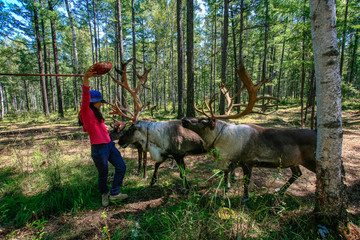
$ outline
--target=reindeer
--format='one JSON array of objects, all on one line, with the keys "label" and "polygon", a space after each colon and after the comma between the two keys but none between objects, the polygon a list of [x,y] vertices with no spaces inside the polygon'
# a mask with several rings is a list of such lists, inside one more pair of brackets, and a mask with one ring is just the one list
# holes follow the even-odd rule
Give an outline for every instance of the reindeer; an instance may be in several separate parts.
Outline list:
[{"label": "reindeer", "polygon": [[180,169],[180,176],[184,181],[186,188],[190,187],[189,186],[183,172],[185,168],[184,157],[188,155],[192,155],[205,153],[202,138],[192,131],[182,126],[181,120],[174,120],[166,122],[142,121],[138,120],[140,113],[144,110],[146,105],[141,106],[139,97],[137,95],[140,90],[140,85],[145,83],[147,74],[149,71],[147,70],[143,76],[139,76],[139,84],[134,91],[128,86],[126,74],[126,66],[131,59],[123,65],[124,70],[121,71],[123,81],[121,82],[117,80],[110,75],[115,82],[126,89],[134,99],[135,103],[135,113],[132,112],[129,107],[125,108],[118,100],[116,104],[111,104],[112,108],[111,114],[119,115],[131,120],[131,126],[125,130],[125,126],[130,122],[117,122],[118,128],[114,129],[111,134],[112,139],[119,139],[119,144],[124,148],[130,144],[138,143],[144,151],[149,151],[152,159],[156,162],[154,172],[151,181],[152,186],[157,180],[157,174],[159,166],[168,158],[173,158],[176,162]]},{"label": "reindeer", "polygon": [[[211,105],[215,97],[210,98],[209,103],[204,102],[210,113],[210,115],[204,111],[204,106],[201,111],[195,106],[196,111],[206,116],[202,118],[183,118],[182,121],[183,126],[194,131],[201,136],[204,141],[206,150],[216,149],[214,156],[218,161],[222,161],[228,167],[224,167],[225,181],[228,182],[228,174],[238,167],[242,168],[244,176],[244,190],[243,201],[249,200],[248,187],[250,180],[253,167],[280,168],[291,168],[292,175],[282,188],[276,190],[283,194],[293,182],[302,175],[300,164],[314,173],[316,168],[315,156],[316,146],[316,132],[312,130],[300,129],[287,129],[283,128],[275,129],[266,128],[252,124],[240,124],[238,125],[220,120],[237,118],[252,113],[259,113],[253,110],[254,107],[268,108],[271,105],[256,105],[256,102],[263,100],[277,100],[276,98],[268,97],[256,97],[257,93],[262,85],[272,80],[272,78],[263,80],[256,85],[253,84],[250,77],[244,67],[243,62],[237,72],[243,83],[243,87],[231,98],[227,89],[222,84],[221,91],[228,103],[226,115],[214,115]],[[232,102],[235,97],[239,95],[246,87],[250,98],[247,105],[243,111],[231,116],[231,109],[242,104],[233,104]]]}]

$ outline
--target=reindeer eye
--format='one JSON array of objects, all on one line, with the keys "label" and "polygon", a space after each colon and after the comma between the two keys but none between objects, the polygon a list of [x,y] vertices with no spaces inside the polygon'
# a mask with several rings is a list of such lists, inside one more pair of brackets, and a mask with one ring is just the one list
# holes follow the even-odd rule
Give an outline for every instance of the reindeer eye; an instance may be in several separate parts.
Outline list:
[{"label": "reindeer eye", "polygon": [[206,125],[208,124],[208,119],[204,118],[200,120],[200,123]]}]

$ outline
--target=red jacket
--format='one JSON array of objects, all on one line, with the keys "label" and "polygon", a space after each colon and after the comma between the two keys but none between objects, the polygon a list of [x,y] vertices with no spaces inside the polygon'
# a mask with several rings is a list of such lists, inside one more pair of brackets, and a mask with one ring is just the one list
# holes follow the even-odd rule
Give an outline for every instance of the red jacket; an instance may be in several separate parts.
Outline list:
[{"label": "red jacket", "polygon": [[81,109],[79,115],[81,121],[84,125],[83,126],[83,130],[89,134],[90,140],[91,145],[96,144],[98,144],[109,143],[111,140],[109,136],[108,132],[103,119],[100,124],[94,113],[89,106],[90,100],[91,99],[90,92],[90,87],[87,87],[83,85],[82,88],[83,89],[82,94],[82,100]]}]

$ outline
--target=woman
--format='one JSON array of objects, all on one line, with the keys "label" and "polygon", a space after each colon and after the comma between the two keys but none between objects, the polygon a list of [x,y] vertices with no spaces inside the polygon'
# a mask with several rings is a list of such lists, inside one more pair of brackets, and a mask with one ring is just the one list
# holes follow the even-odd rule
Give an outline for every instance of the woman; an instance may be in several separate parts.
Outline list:
[{"label": "woman", "polygon": [[[102,205],[105,207],[109,205],[109,200],[112,201],[126,199],[128,195],[119,192],[126,170],[126,166],[122,158],[120,153],[115,146],[115,143],[111,141],[106,127],[104,123],[104,119],[100,111],[101,106],[104,101],[100,92],[96,91],[90,91],[89,82],[89,78],[98,75],[90,67],[86,72],[83,79],[82,94],[82,100],[81,109],[79,115],[79,123],[83,126],[83,130],[89,134],[91,146],[91,156],[98,171],[98,183],[100,191],[102,195]],[[110,192],[106,183],[108,176],[108,161],[115,167],[115,173],[112,187]]]}]

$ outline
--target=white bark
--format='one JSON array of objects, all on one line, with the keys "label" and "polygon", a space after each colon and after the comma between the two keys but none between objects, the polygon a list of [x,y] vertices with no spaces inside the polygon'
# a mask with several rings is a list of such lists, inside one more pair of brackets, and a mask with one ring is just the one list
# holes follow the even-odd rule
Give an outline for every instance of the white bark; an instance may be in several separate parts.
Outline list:
[{"label": "white bark", "polygon": [[316,152],[317,166],[316,208],[315,211],[320,220],[327,224],[333,224],[337,225],[337,220],[346,212],[344,206],[345,201],[343,177],[344,174],[342,164],[342,136],[341,97],[341,77],[339,73],[339,55],[337,43],[336,16],[336,11],[335,0],[328,1],[318,0],[311,0],[310,5],[311,23],[315,66],[317,106],[318,111],[317,116],[317,148]]}]

